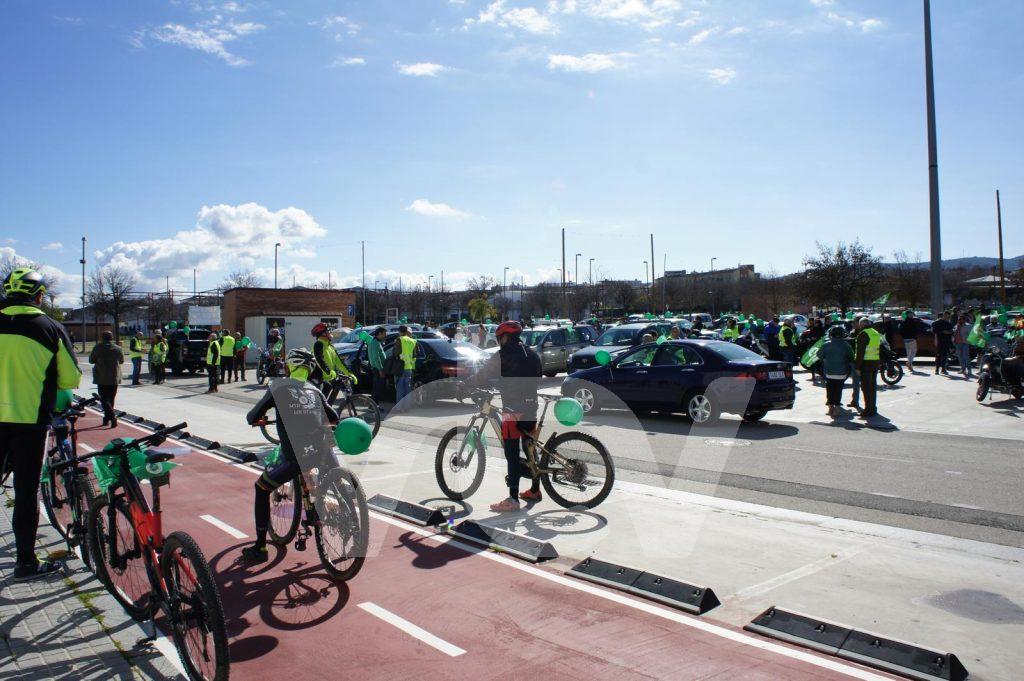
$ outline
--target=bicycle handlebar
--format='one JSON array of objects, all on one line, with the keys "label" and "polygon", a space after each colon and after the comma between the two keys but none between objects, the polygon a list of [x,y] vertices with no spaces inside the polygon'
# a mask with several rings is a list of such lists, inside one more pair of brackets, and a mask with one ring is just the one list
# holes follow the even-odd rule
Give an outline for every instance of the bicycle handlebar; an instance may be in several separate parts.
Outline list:
[{"label": "bicycle handlebar", "polygon": [[[145,445],[158,445],[165,441],[169,434],[180,431],[187,427],[187,422],[183,422],[173,426],[162,428],[149,435],[135,439],[130,442],[123,441],[112,447],[77,457],[80,462],[86,460],[99,456],[126,456],[129,451]],[[65,466],[69,462],[64,462]]]}]

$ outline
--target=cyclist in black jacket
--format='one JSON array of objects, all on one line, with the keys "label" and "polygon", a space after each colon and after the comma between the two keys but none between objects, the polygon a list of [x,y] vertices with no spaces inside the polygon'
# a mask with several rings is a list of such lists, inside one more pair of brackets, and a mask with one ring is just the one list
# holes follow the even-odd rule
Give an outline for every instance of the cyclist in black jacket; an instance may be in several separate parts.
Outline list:
[{"label": "cyclist in black jacket", "polygon": [[524,452],[532,445],[537,418],[538,402],[537,393],[543,366],[538,355],[520,342],[523,328],[518,322],[508,321],[499,325],[495,333],[500,348],[473,377],[472,384],[479,387],[497,378],[503,406],[502,423],[503,445],[508,467],[507,481],[510,493],[506,499],[490,506],[491,512],[514,512],[520,509],[519,498],[529,502],[536,502],[542,499],[539,479],[532,479],[531,489],[520,494],[518,488],[524,467],[519,455],[521,441]]}]

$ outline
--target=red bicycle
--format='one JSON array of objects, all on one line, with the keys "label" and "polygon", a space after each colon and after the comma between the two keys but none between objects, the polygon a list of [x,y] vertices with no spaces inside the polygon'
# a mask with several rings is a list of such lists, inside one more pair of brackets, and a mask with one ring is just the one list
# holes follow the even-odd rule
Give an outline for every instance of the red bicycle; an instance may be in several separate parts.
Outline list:
[{"label": "red bicycle", "polygon": [[[170,627],[182,663],[190,679],[208,681],[227,681],[229,674],[228,643],[221,600],[209,565],[194,539],[185,532],[176,531],[164,538],[160,502],[160,488],[168,483],[174,453],[147,448],[159,446],[169,434],[183,429],[188,424],[182,423],[138,439],[115,439],[103,450],[78,458],[93,459],[98,482],[104,493],[93,501],[88,517],[86,538],[97,576],[108,590],[135,619],[153,619],[155,637],[155,615],[162,613]],[[148,480],[152,490],[152,507],[146,500],[139,480]]]}]

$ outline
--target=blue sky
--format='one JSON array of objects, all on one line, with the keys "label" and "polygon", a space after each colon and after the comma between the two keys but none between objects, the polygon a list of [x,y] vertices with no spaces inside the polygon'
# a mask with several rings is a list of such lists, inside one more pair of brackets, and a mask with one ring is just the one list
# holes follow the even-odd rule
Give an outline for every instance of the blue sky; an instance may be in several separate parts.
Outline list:
[{"label": "blue sky", "polygon": [[[558,279],[561,227],[566,227],[570,277],[579,251],[581,279],[592,256],[596,277],[641,277],[654,232],[657,269],[704,269],[752,261],[759,270],[794,271],[815,242],[859,238],[884,256],[897,249],[928,255],[928,226],[921,3],[914,0],[554,0],[376,0],[372,2],[6,1],[0,4],[1,92],[0,247],[75,274],[81,234],[88,235],[91,263],[121,263],[152,285],[168,276],[190,290],[194,266],[202,287],[215,285],[227,270],[250,267],[272,279],[274,241],[281,241],[281,280],[357,282],[360,274],[359,242],[366,239],[368,280],[413,282],[446,271],[446,285],[479,273],[500,277],[505,266],[528,282]],[[944,256],[995,254],[994,189],[1002,189],[1007,256],[1024,253],[1020,218],[1022,129],[1024,4],[1013,0],[933,0]]]}]

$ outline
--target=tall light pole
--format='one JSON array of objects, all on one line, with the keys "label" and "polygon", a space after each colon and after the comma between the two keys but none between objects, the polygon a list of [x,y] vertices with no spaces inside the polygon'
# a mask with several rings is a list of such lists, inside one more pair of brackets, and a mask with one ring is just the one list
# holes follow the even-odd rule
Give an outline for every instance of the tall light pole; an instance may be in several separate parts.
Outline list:
[{"label": "tall light pole", "polygon": [[[649,279],[649,262],[646,260],[644,260],[643,263],[645,267],[645,272],[644,276],[645,280]],[[648,312],[652,311],[650,308],[650,297],[648,294]]]},{"label": "tall light pole", "polygon": [[503,266],[502,301],[502,319],[505,318],[508,306],[507,283],[506,275],[510,267],[508,266]]},{"label": "tall light pole", "polygon": [[574,282],[578,287],[579,283],[578,259],[583,254],[579,253],[575,253],[575,277]]},{"label": "tall light pole", "polygon": [[278,251],[281,245],[280,241],[274,244],[274,288],[277,289],[278,287]]},{"label": "tall light pole", "polygon": [[434,275],[428,275],[428,284],[427,291],[429,294],[432,290],[431,286],[432,284],[432,280]]},{"label": "tall light pole", "polygon": [[193,292],[194,304],[198,305],[197,298],[197,268],[193,268]]},{"label": "tall light pole", "polygon": [[85,354],[86,330],[86,244],[86,236],[81,237],[82,245],[82,256],[80,260],[82,267],[82,353]]},{"label": "tall light pole", "polygon": [[939,314],[943,306],[943,286],[939,200],[934,86],[933,71],[930,0],[923,0],[924,20],[927,116],[929,185],[930,239],[931,252],[930,295],[932,311],[935,315]]},{"label": "tall light pole", "polygon": [[711,273],[715,272],[714,271],[714,264],[717,259],[718,258],[712,257],[711,260]]},{"label": "tall light pole", "polygon": [[593,279],[592,266],[595,259],[594,257],[589,258],[588,273],[588,280],[591,287],[593,286]]},{"label": "tall light pole", "polygon": [[362,299],[361,314],[362,312],[363,322],[367,322],[366,310],[367,312],[366,303],[366,282],[365,259],[365,241],[361,241],[361,263],[362,275],[361,279]]},{"label": "tall light pole", "polygon": [[648,293],[649,295],[649,301],[650,311],[653,312],[655,308],[654,303],[654,292],[653,287],[655,279],[655,265],[653,232],[650,236],[651,258],[650,265],[651,269],[650,276],[650,284]]},{"label": "tall light pole", "polygon": [[1000,300],[1002,305],[1006,305],[1006,292],[1003,249],[1003,241],[1001,221],[1001,212],[1000,193],[997,188],[996,193],[997,223],[998,235],[999,274],[1000,282]]}]

